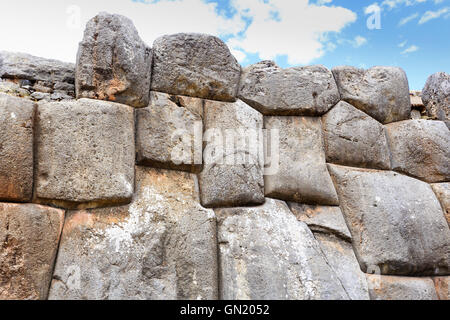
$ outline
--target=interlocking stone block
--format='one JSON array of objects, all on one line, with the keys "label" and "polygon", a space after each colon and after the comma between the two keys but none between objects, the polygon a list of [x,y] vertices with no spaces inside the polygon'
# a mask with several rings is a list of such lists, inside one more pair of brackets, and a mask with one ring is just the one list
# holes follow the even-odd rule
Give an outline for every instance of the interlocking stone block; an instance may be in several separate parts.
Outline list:
[{"label": "interlocking stone block", "polygon": [[437,277],[433,278],[433,279],[435,286],[437,295],[440,301],[441,300],[450,300],[450,289],[449,291],[450,277],[448,276],[446,277]]},{"label": "interlocking stone block", "polygon": [[36,164],[35,191],[36,201],[43,203],[50,203],[62,207],[82,209],[128,203],[133,195],[134,167],[135,159],[134,126],[134,117],[133,108],[128,106],[104,101],[85,99],[74,101],[39,104],[37,119],[37,159]]},{"label": "interlocking stone block", "polygon": [[49,299],[57,299],[70,300],[74,299],[103,300],[109,299],[168,300],[181,299],[185,300],[218,299],[216,221],[214,212],[200,207],[196,179],[194,175],[183,172],[137,167],[136,186],[137,193],[132,203],[128,206],[71,212],[67,218],[64,228],[50,291]]},{"label": "interlocking stone block", "polygon": [[35,104],[27,100],[6,95],[0,93],[0,200],[7,201],[30,201],[32,196],[33,174],[33,139]]},{"label": "interlocking stone block", "polygon": [[439,184],[433,184],[431,185],[433,190],[438,198],[441,204],[447,221],[450,227],[450,183],[441,183]]},{"label": "interlocking stone block", "polygon": [[428,78],[424,88],[422,89],[421,97],[426,107],[427,113],[429,117],[440,120],[445,121],[450,130],[450,74],[443,72],[439,72],[432,75]]},{"label": "interlocking stone block", "polygon": [[433,282],[431,278],[396,277],[391,276],[367,275],[370,295],[372,300],[438,300],[438,299]]}]

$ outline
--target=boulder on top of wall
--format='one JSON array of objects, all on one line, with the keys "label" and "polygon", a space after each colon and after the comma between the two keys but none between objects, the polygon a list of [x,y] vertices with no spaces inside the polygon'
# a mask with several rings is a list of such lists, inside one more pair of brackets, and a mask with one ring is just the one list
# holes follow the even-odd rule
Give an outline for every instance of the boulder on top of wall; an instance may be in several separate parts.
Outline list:
[{"label": "boulder on top of wall", "polygon": [[153,45],[154,62],[153,67],[152,90],[178,95],[183,95],[200,98],[230,102],[235,102],[240,77],[241,67],[224,42],[215,36],[191,33],[179,33],[158,38]]},{"label": "boulder on top of wall", "polygon": [[440,301],[441,300],[450,300],[450,289],[449,291],[450,283],[450,276],[446,276],[448,277],[437,277],[433,278],[433,279],[435,286],[437,295]]},{"label": "boulder on top of wall", "polygon": [[430,183],[450,181],[450,131],[442,121],[414,120],[390,124],[386,126],[389,143],[392,156],[392,169],[421,179]]},{"label": "boulder on top of wall", "polygon": [[440,120],[445,121],[448,127],[450,124],[450,74],[443,72],[439,72],[432,75],[428,78],[424,88],[421,95],[423,101],[426,107],[427,113],[429,117]]},{"label": "boulder on top of wall", "polygon": [[298,67],[283,69],[278,66],[272,61],[262,61],[244,69],[241,77],[239,93],[238,97],[265,115],[298,115],[319,116],[325,113],[339,101],[340,97],[336,83],[330,70],[323,66],[318,65],[314,66]]},{"label": "boulder on top of wall", "polygon": [[205,133],[204,134],[205,146],[203,154],[204,165],[199,177],[202,204],[206,207],[222,207],[256,205],[264,203],[264,162],[262,129],[263,125],[263,116],[240,100],[234,103],[230,103],[207,100],[205,101],[204,116]]},{"label": "boulder on top of wall", "polygon": [[384,126],[363,112],[357,109],[348,103],[341,101],[322,118],[324,130],[324,138],[327,161],[332,163],[351,166],[378,169],[390,169],[390,155]]},{"label": "boulder on top of wall", "polygon": [[108,205],[128,203],[133,195],[134,167],[135,162],[134,119],[133,108],[125,105],[104,101],[85,99],[74,101],[39,104],[37,116],[37,149],[36,160],[35,193],[36,201],[69,208],[78,208],[82,209]]},{"label": "boulder on top of wall", "polygon": [[90,20],[87,24],[83,39],[78,50],[76,69],[76,88],[77,98],[87,98],[112,101],[136,107],[148,107],[151,77],[152,54],[151,50],[141,39],[132,21],[124,16],[102,12]]},{"label": "boulder on top of wall", "polygon": [[399,277],[391,276],[371,275],[367,274],[367,279],[369,287],[369,292],[372,300],[438,300],[438,298],[433,282],[431,278]]},{"label": "boulder on top of wall", "polygon": [[438,275],[447,274],[450,269],[450,230],[440,205],[430,186],[426,183],[394,172],[352,168],[333,165],[329,165],[330,172],[334,179],[342,210],[351,233],[357,256],[363,271],[369,273],[375,271],[390,275]]},{"label": "boulder on top of wall", "polygon": [[337,83],[342,100],[346,101],[374,118],[383,124],[410,119],[411,107],[411,103],[409,93],[409,86],[406,74],[401,68],[395,67],[375,67],[365,70],[347,66],[342,66],[331,69],[334,75]]},{"label": "boulder on top of wall", "polygon": [[334,272],[329,265],[313,235],[304,222],[298,221],[284,202],[268,198],[264,206],[256,207],[217,209],[220,271],[219,275],[221,286],[220,298],[227,300],[263,300],[267,299],[282,300],[336,300],[349,299],[348,295]]},{"label": "boulder on top of wall", "polygon": [[441,204],[447,221],[450,227],[450,183],[439,183],[437,184],[432,184],[431,186]]},{"label": "boulder on top of wall", "polygon": [[171,169],[179,169],[185,171],[196,172],[200,170],[202,165],[203,131],[202,119],[203,117],[203,100],[184,96],[173,96],[163,93],[155,92],[151,92],[150,105],[146,108],[136,110],[136,148],[138,164],[147,165],[155,167]]},{"label": "boulder on top of wall", "polygon": [[0,300],[46,300],[52,274],[54,262],[57,252],[60,236],[64,221],[64,211],[57,209],[31,204],[14,204],[0,203]]},{"label": "boulder on top of wall", "polygon": [[70,212],[65,223],[51,287],[48,299],[77,299],[100,300],[112,299],[165,300],[181,299],[185,300],[218,299],[217,263],[216,219],[213,211],[202,208],[199,203],[195,175],[182,172],[136,167],[136,194],[131,204],[127,206]]},{"label": "boulder on top of wall", "polygon": [[320,118],[307,117],[266,116],[264,120],[265,129],[270,130],[269,135],[278,133],[279,138],[278,143],[278,151],[274,146],[273,153],[278,154],[279,162],[279,167],[273,174],[264,176],[265,188],[265,194],[267,197],[307,204],[335,205],[339,204],[336,192],[326,166],[325,154],[323,145],[321,121]]},{"label": "boulder on top of wall", "polygon": [[0,93],[0,200],[7,201],[30,201],[32,196],[33,174],[33,138],[34,124],[35,104],[25,99],[15,97]]}]

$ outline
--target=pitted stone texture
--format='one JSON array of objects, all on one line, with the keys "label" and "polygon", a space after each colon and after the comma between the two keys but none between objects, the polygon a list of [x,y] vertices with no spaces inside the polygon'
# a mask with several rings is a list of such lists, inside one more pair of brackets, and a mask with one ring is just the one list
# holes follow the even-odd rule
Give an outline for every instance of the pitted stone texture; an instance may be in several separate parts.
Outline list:
[{"label": "pitted stone texture", "polygon": [[133,190],[135,154],[134,137],[134,119],[133,108],[128,106],[104,101],[83,99],[76,101],[42,104],[38,106],[37,124],[37,167],[35,180],[36,188],[35,192],[36,200],[42,203],[49,203],[64,207],[81,209],[127,203],[131,200]]},{"label": "pitted stone texture", "polygon": [[307,204],[337,205],[339,204],[336,192],[326,166],[325,155],[323,144],[321,122],[320,118],[308,117],[298,117],[270,116],[264,118],[264,125],[267,130],[279,130],[279,169],[277,173],[272,175],[267,175],[264,177],[265,185],[265,193],[267,197]]},{"label": "pitted stone texture", "polygon": [[350,299],[342,285],[324,257],[319,245],[311,232],[303,222],[297,221],[285,203],[277,200],[267,199],[266,204],[260,207],[246,208],[218,209],[216,213],[218,218],[218,230],[221,294],[221,299],[230,300],[309,300]]},{"label": "pitted stone texture", "polygon": [[435,193],[441,204],[447,221],[450,227],[450,183],[441,183],[439,184],[431,184],[432,188]]},{"label": "pitted stone texture", "polygon": [[366,275],[369,287],[370,296],[372,300],[438,300],[438,299],[433,282],[431,278],[394,277],[392,276]]},{"label": "pitted stone texture", "polygon": [[427,183],[393,172],[351,168],[333,165],[329,165],[330,171],[335,181],[342,209],[352,236],[357,257],[364,272],[380,270],[382,274],[393,275],[438,275],[447,274],[450,269],[450,231],[439,203],[431,188]]},{"label": "pitted stone texture", "polygon": [[317,232],[331,234],[335,235],[347,241],[351,241],[351,235],[341,211],[339,207],[319,206],[307,205],[290,202],[288,204],[291,210],[299,221],[305,222],[313,232]]},{"label": "pitted stone texture", "polygon": [[392,166],[393,170],[410,175],[431,183],[450,181],[450,132],[444,123],[440,121],[414,120],[411,120],[387,125],[387,131],[392,157]]},{"label": "pitted stone texture", "polygon": [[324,114],[336,104],[340,99],[338,89],[332,74],[326,67],[318,65],[316,66],[296,67],[285,69],[280,68],[272,61],[263,61],[243,69],[240,83],[239,98],[266,115],[298,115],[319,116]]},{"label": "pitted stone texture", "polygon": [[148,107],[151,76],[152,54],[151,50],[141,39],[132,21],[124,16],[102,12],[88,22],[83,40],[80,44],[77,57],[76,74],[76,86],[77,98],[88,98],[112,101],[136,107]]},{"label": "pitted stone texture", "polygon": [[[217,279],[217,256],[216,221],[214,212],[200,207],[196,187],[196,177],[188,173],[138,167],[136,179],[137,194],[130,206],[74,212],[70,213],[65,224],[50,292],[49,299],[58,299],[119,300],[123,299],[152,300],[182,300],[217,299],[218,288]],[[78,268],[74,273],[73,266]]]},{"label": "pitted stone texture", "polygon": [[424,88],[421,95],[423,101],[426,107],[427,113],[429,117],[440,120],[445,121],[448,127],[450,124],[450,74],[443,72],[439,72],[432,75],[428,78]]},{"label": "pitted stone texture", "polygon": [[32,196],[33,174],[33,128],[35,109],[35,104],[27,100],[6,95],[0,93],[0,200],[7,201],[30,201]]},{"label": "pitted stone texture", "polygon": [[331,69],[336,80],[342,100],[346,101],[369,115],[384,124],[410,119],[411,107],[411,103],[409,93],[409,86],[406,74],[401,68],[395,67],[375,67],[365,70],[347,66],[342,66]]},{"label": "pitted stone texture", "polygon": [[152,92],[149,107],[137,110],[136,113],[136,145],[137,159],[139,164],[161,168],[176,169],[193,172],[197,172],[201,170],[202,160],[202,148],[203,126],[202,122],[203,114],[203,100],[196,98],[181,96],[172,96],[164,93]]},{"label": "pitted stone texture", "polygon": [[313,233],[320,246],[330,266],[335,273],[345,289],[351,300],[370,300],[366,278],[361,269],[353,250],[352,244],[338,238],[333,235],[321,233]]},{"label": "pitted stone texture", "polygon": [[28,204],[12,204],[0,203],[0,300],[46,300],[61,232],[64,221],[64,211],[38,205]]},{"label": "pitted stone texture", "polygon": [[441,300],[450,300],[450,292],[449,288],[450,282],[450,277],[437,277],[433,279],[437,295],[440,301]]},{"label": "pitted stone texture", "polygon": [[160,37],[153,44],[154,60],[153,67],[152,90],[178,95],[183,95],[213,100],[235,102],[239,83],[241,68],[224,42],[218,38],[210,35],[182,33]]},{"label": "pitted stone texture", "polygon": [[262,134],[263,116],[258,112],[239,100],[235,103],[226,103],[206,100],[204,111],[204,121],[205,129],[204,138],[206,142],[203,155],[204,161],[203,169],[199,176],[202,204],[206,207],[226,207],[256,205],[264,203],[264,181],[263,177],[264,169],[263,140]]},{"label": "pitted stone texture", "polygon": [[378,169],[390,169],[390,158],[388,144],[384,126],[363,112],[355,108],[351,105],[343,101],[341,101],[330,111],[323,117],[324,137],[327,161],[332,163],[351,166]]}]

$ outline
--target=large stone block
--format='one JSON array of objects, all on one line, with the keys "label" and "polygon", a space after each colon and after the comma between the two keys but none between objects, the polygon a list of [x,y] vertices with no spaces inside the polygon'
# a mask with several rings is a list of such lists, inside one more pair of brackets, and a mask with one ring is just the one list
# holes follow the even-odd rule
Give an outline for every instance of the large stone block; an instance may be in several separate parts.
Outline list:
[{"label": "large stone block", "polygon": [[333,163],[344,165],[359,167],[379,169],[390,169],[390,158],[388,144],[384,126],[363,112],[355,108],[351,105],[343,101],[341,101],[330,111],[322,118],[323,122],[325,146],[327,161]]},{"label": "large stone block", "polygon": [[433,190],[438,198],[441,204],[447,221],[450,227],[450,183],[441,183],[439,184],[433,184],[431,185]]},{"label": "large stone block", "polygon": [[264,181],[263,177],[264,169],[263,138],[262,134],[263,116],[258,112],[239,100],[235,103],[228,103],[205,100],[204,117],[205,132],[203,137],[206,142],[203,155],[204,161],[203,169],[199,176],[202,204],[206,207],[224,207],[264,204]]},{"label": "large stone block", "polygon": [[33,204],[12,204],[0,203],[0,300],[45,300],[47,296],[61,232],[64,221],[64,211]]},{"label": "large stone block", "polygon": [[133,195],[134,167],[135,159],[134,126],[134,116],[133,109],[125,105],[102,101],[85,99],[76,101],[39,104],[37,119],[37,153],[35,185],[35,192],[36,200],[42,203],[49,203],[64,207],[81,209],[128,203]]},{"label": "large stone block", "polygon": [[150,104],[148,108],[138,109],[136,112],[136,145],[137,159],[139,164],[162,168],[173,169],[178,169],[186,171],[197,172],[201,170],[202,164],[203,122],[202,124],[203,112],[203,100],[196,98],[181,96],[172,96],[164,93],[152,92]]},{"label": "large stone block", "polygon": [[392,275],[435,275],[447,274],[450,269],[450,231],[439,203],[431,188],[427,183],[393,172],[351,168],[333,165],[329,165],[330,171],[334,179],[344,215],[353,238],[353,244],[363,272],[379,271],[383,274]]},{"label": "large stone block", "polygon": [[342,100],[346,101],[374,118],[384,124],[410,119],[411,109],[411,103],[409,95],[409,86],[406,74],[401,68],[395,67],[375,67],[365,70],[347,66],[340,66],[332,69]]},{"label": "large stone block", "polygon": [[450,285],[450,276],[446,276],[448,277],[437,277],[433,278],[434,283],[436,290],[437,295],[440,301],[441,300],[450,300],[450,289],[449,291]]},{"label": "large stone block", "polygon": [[88,98],[112,101],[129,105],[135,107],[148,107],[151,78],[152,51],[141,39],[132,21],[124,16],[102,12],[88,22],[77,56],[76,73],[76,88],[77,98]]},{"label": "large stone block", "polygon": [[6,95],[0,93],[0,200],[9,201],[30,201],[32,196],[33,174],[33,136],[34,124],[35,104],[27,100]]},{"label": "large stone block", "polygon": [[304,223],[297,220],[285,203],[277,200],[267,199],[265,206],[249,208],[216,209],[218,221],[218,231],[220,271],[219,275],[221,286],[220,298],[227,300],[264,300],[268,299],[277,300],[332,300],[350,299],[333,270],[329,265],[312,233]]},{"label": "large stone block", "polygon": [[216,219],[213,211],[202,208],[199,203],[196,180],[195,176],[188,173],[137,167],[136,186],[137,193],[132,203],[128,206],[85,211],[71,212],[67,218],[64,228],[50,291],[49,299],[80,299],[97,300],[114,299],[170,300],[179,299],[191,300],[206,299],[218,299],[217,265]]},{"label": "large stone block", "polygon": [[239,83],[241,68],[224,42],[216,37],[203,34],[191,34],[182,33],[160,37],[153,44],[154,61],[153,66],[152,90],[164,92],[171,94],[183,95],[207,99],[231,102],[235,101]]},{"label": "large stone block", "polygon": [[276,198],[283,200],[309,204],[335,205],[339,204],[336,192],[326,166],[325,154],[323,144],[321,122],[320,118],[308,117],[300,117],[270,116],[264,118],[264,123],[265,129],[279,132],[279,167],[277,173],[264,176],[266,197]]},{"label": "large stone block", "polygon": [[411,120],[387,125],[387,131],[392,157],[392,169],[431,183],[438,182],[445,182],[450,181],[450,132],[444,123],[439,121],[415,120]]},{"label": "large stone block", "polygon": [[285,69],[281,68],[271,61],[263,61],[243,69],[240,83],[239,98],[266,115],[298,115],[319,116],[324,114],[340,100],[338,89],[332,74],[326,67],[318,65],[316,66],[296,67]]},{"label": "large stone block", "polygon": [[370,295],[372,300],[438,300],[438,299],[433,282],[431,278],[396,277],[391,276],[367,275]]},{"label": "large stone block", "polygon": [[439,72],[432,75],[428,78],[424,88],[421,94],[422,99],[426,107],[427,112],[428,116],[434,119],[442,120],[446,122],[447,126],[450,126],[450,74],[443,72]]}]

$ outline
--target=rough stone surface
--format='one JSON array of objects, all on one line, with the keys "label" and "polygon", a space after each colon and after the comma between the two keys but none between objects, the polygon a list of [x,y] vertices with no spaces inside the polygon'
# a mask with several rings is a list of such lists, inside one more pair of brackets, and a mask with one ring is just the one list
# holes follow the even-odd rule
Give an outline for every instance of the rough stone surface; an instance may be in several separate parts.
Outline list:
[{"label": "rough stone surface", "polygon": [[241,68],[224,42],[216,37],[203,34],[191,34],[181,33],[161,37],[156,40],[153,45],[154,58],[152,83],[151,87],[153,91],[165,92],[170,94],[183,95],[207,99],[231,102],[235,101],[239,83]]},{"label": "rough stone surface", "polygon": [[306,117],[300,117],[270,116],[264,118],[264,125],[266,130],[279,130],[279,169],[277,173],[272,175],[267,175],[264,177],[265,185],[265,193],[267,197],[307,204],[339,205],[336,192],[326,166],[325,155],[323,144],[321,122],[320,118]]},{"label": "rough stone surface", "polygon": [[438,182],[445,182],[450,181],[450,132],[444,123],[440,121],[414,120],[411,120],[387,125],[387,131],[392,157],[392,166],[393,170],[410,175],[431,183]]},{"label": "rough stone surface", "polygon": [[342,285],[324,257],[319,245],[311,232],[303,222],[297,221],[285,203],[277,200],[268,199],[265,205],[260,207],[223,209],[216,210],[218,221],[218,230],[221,294],[221,298],[227,300],[264,300],[268,299],[279,300],[350,299]]},{"label": "rough stone surface", "polygon": [[439,203],[430,186],[424,182],[393,172],[351,168],[333,165],[329,165],[330,171],[334,179],[344,215],[352,236],[357,256],[363,271],[368,272],[379,269],[381,274],[396,275],[437,275],[448,274],[450,269],[450,231]]},{"label": "rough stone surface", "polygon": [[438,299],[433,282],[430,278],[395,277],[391,276],[367,275],[370,295],[372,300],[436,300]]},{"label": "rough stone surface", "polygon": [[134,118],[133,109],[125,105],[102,101],[85,99],[76,101],[48,103],[39,105],[37,117],[37,148],[36,175],[35,180],[37,201],[44,203],[51,203],[62,207],[83,209],[101,206],[126,203],[130,201],[133,191],[135,154],[134,137]]},{"label": "rough stone surface", "polygon": [[64,221],[64,211],[42,206],[30,204],[12,204],[0,203],[0,300],[42,300],[46,299],[51,278],[60,236]]},{"label": "rough stone surface", "polygon": [[365,70],[347,66],[342,66],[331,69],[336,80],[342,100],[346,101],[384,124],[410,119],[411,107],[411,103],[409,93],[409,84],[405,73],[401,68],[393,67],[375,67]]},{"label": "rough stone surface", "polygon": [[433,184],[431,185],[433,190],[438,198],[441,204],[447,221],[450,227],[450,183],[441,183],[439,184]]},{"label": "rough stone surface", "polygon": [[149,100],[149,96],[151,77],[152,53],[150,48],[142,41],[132,21],[124,16],[102,12],[90,20],[86,27],[83,40],[80,44],[77,57],[76,72],[76,86],[77,98],[88,98],[112,101],[129,105],[135,107],[147,107]]},{"label": "rough stone surface", "polygon": [[49,297],[53,299],[139,299],[147,300],[178,299],[192,300],[203,299],[217,299],[218,292],[217,275],[217,256],[216,221],[214,212],[201,207],[199,203],[195,176],[187,173],[138,167],[136,179],[137,194],[129,206],[70,213],[65,224]]},{"label": "rough stone surface", "polygon": [[338,238],[333,235],[321,233],[315,233],[314,235],[320,246],[330,266],[336,274],[350,298],[352,300],[370,300],[366,278],[361,269],[353,250],[352,244]]},{"label": "rough stone surface", "polygon": [[450,292],[449,287],[450,281],[450,277],[437,277],[433,279],[437,295],[440,301],[441,300],[450,300]]},{"label": "rough stone surface", "polygon": [[421,95],[423,101],[426,107],[427,112],[428,116],[434,119],[445,121],[449,126],[450,122],[450,74],[443,72],[439,72],[432,75],[428,78],[424,88]]},{"label": "rough stone surface", "polygon": [[285,69],[280,68],[272,61],[263,61],[243,69],[240,83],[239,98],[266,115],[302,115],[315,116],[324,114],[340,100],[338,89],[332,74],[326,67],[318,65],[316,66],[296,67]]},{"label": "rough stone surface", "polygon": [[136,110],[136,129],[137,159],[139,164],[171,169],[177,169],[194,172],[200,171],[202,162],[202,147],[203,127],[202,123],[203,113],[203,100],[196,98],[181,96],[171,96],[165,93],[151,92],[150,107]]},{"label": "rough stone surface", "polygon": [[341,211],[339,207],[318,206],[301,204],[290,202],[288,204],[291,210],[299,221],[306,223],[310,229],[314,232],[333,234],[343,239],[351,242],[351,235]]},{"label": "rough stone surface", "polygon": [[351,105],[343,101],[341,101],[330,111],[323,117],[323,121],[324,137],[327,162],[350,166],[379,169],[390,169],[390,158],[388,144],[384,126],[363,112],[355,108]]},{"label": "rough stone surface", "polygon": [[202,204],[206,207],[221,207],[255,205],[264,203],[264,181],[263,177],[264,169],[263,140],[262,136],[263,116],[258,112],[239,100],[235,103],[228,103],[207,100],[205,104],[204,112],[204,123],[206,131],[204,137],[206,144],[203,155],[204,161],[204,167],[199,176]]},{"label": "rough stone surface", "polygon": [[13,97],[0,93],[0,200],[7,201],[30,201],[32,196],[33,174],[33,128],[35,109],[35,104],[24,99]]}]

